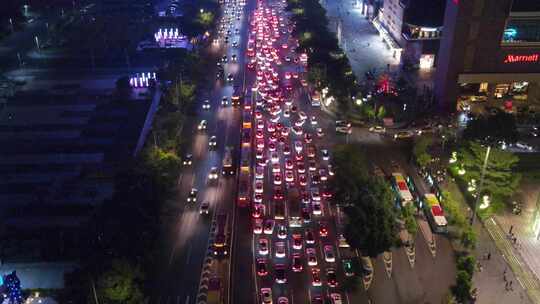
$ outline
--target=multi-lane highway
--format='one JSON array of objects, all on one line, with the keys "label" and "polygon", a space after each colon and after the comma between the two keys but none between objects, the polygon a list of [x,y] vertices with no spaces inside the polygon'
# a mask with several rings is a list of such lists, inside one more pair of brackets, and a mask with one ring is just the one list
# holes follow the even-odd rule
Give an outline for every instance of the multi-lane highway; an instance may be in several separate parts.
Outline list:
[{"label": "multi-lane highway", "polygon": [[[209,91],[198,98],[197,113],[194,117],[189,117],[181,136],[192,139],[185,154],[192,154],[191,163],[184,166],[178,182],[178,197],[169,204],[171,210],[164,220],[164,233],[167,237],[163,249],[160,268],[160,278],[156,285],[156,295],[152,303],[197,303],[200,296],[199,289],[203,264],[212,253],[209,249],[213,235],[212,224],[217,214],[228,214],[232,223],[237,178],[220,174],[226,147],[239,147],[240,109],[231,105],[231,97],[235,89],[243,91],[244,77],[244,57],[247,33],[247,13],[250,9],[250,5],[243,6],[240,2],[228,2],[222,6],[222,19],[219,26],[224,29],[216,37],[216,43],[212,43],[209,51],[214,58],[219,61],[225,77],[216,79],[219,66],[208,72],[211,83]],[[228,273],[229,255],[218,259],[221,271]],[[223,279],[223,296],[227,297],[228,283],[228,274],[219,274]],[[192,189],[197,189],[196,202],[187,202]],[[210,179],[209,175],[214,166],[218,169],[218,179]],[[202,203],[209,203],[209,214],[200,213]],[[200,131],[198,127],[204,119],[207,126]],[[233,77],[232,82],[226,79],[230,73]],[[214,136],[216,145],[210,145]],[[238,59],[234,62],[233,55]]]}]

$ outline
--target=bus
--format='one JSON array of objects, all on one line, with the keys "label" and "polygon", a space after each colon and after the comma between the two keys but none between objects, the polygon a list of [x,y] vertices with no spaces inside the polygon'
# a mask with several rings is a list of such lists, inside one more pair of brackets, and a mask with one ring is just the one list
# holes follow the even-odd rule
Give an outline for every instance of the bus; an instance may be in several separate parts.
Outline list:
[{"label": "bus", "polygon": [[218,214],[216,218],[216,227],[214,240],[213,245],[213,252],[214,256],[224,256],[228,255],[228,214]]},{"label": "bus", "polygon": [[225,154],[222,163],[222,175],[225,176],[229,176],[234,175],[236,171],[236,167],[233,158],[233,154],[234,150],[232,147],[228,146],[226,147],[225,148]]},{"label": "bus", "polygon": [[251,187],[250,183],[251,183],[251,148],[242,148],[241,153],[241,158],[239,176],[239,183],[237,203],[238,207],[246,207],[250,204]]},{"label": "bus", "polygon": [[401,204],[403,206],[407,205],[413,201],[413,197],[410,191],[406,181],[402,174],[400,173],[392,173],[393,187],[397,194]]},{"label": "bus", "polygon": [[244,110],[243,113],[242,119],[242,123],[243,129],[251,129],[252,125],[252,115],[250,110]]},{"label": "bus", "polygon": [[287,200],[289,208],[289,226],[292,227],[301,227],[302,225],[301,208],[301,203],[299,190],[295,188],[290,188],[288,191],[288,195]]},{"label": "bus", "polygon": [[432,228],[433,231],[437,233],[447,233],[447,219],[445,218],[443,210],[435,194],[429,193],[424,195],[424,211]]},{"label": "bus", "polygon": [[251,149],[247,147],[243,147],[241,151],[241,155],[240,170],[244,172],[250,172],[251,162]]}]

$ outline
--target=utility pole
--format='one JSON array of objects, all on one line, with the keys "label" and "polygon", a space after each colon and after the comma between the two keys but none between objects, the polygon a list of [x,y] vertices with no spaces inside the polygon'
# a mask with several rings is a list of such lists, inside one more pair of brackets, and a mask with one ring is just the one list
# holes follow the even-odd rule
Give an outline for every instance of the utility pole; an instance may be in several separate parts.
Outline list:
[{"label": "utility pole", "polygon": [[480,182],[479,186],[473,207],[472,214],[472,216],[470,220],[470,225],[472,226],[476,217],[477,208],[483,187],[485,175],[489,157],[491,146],[488,146],[487,148],[485,157],[482,169]]}]

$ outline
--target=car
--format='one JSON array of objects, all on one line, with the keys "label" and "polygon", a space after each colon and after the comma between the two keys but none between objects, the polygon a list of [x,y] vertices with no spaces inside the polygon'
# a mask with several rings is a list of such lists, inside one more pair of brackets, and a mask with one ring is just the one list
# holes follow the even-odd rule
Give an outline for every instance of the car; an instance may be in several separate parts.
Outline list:
[{"label": "car", "polygon": [[287,229],[285,225],[280,225],[278,226],[277,235],[279,239],[286,239],[287,237]]},{"label": "car", "polygon": [[309,171],[312,172],[316,171],[317,167],[317,165],[314,159],[311,159],[309,162]]},{"label": "car", "polygon": [[351,123],[346,121],[339,120],[335,122],[336,124],[336,131],[337,133],[346,134],[351,134],[352,132],[352,128]]},{"label": "car", "polygon": [[223,55],[221,59],[221,62],[226,63],[228,62],[228,56],[227,55]]},{"label": "car", "polygon": [[286,155],[290,155],[291,150],[289,145],[285,145],[283,148],[283,154]]},{"label": "car", "polygon": [[287,297],[282,297],[284,296],[280,297],[279,297],[277,301],[277,304],[289,304],[289,301]]},{"label": "car", "polygon": [[322,159],[326,161],[329,160],[329,151],[326,149],[322,149],[321,151]]},{"label": "car", "polygon": [[303,145],[301,141],[296,141],[295,140],[294,145],[295,150],[298,154],[302,152],[303,148]]},{"label": "car", "polygon": [[332,245],[325,245],[323,250],[325,259],[325,261],[331,263],[335,262],[335,257],[333,247]]},{"label": "car", "polygon": [[199,209],[199,213],[202,214],[209,214],[209,209],[210,205],[208,201],[205,201],[201,203]]},{"label": "car", "polygon": [[191,154],[186,154],[183,160],[183,165],[186,166],[190,166],[192,165],[192,161],[193,155]]},{"label": "car", "polygon": [[322,128],[318,128],[317,127],[316,132],[317,137],[318,137],[320,138],[324,136],[324,132],[323,132]]},{"label": "car", "polygon": [[276,283],[283,284],[287,282],[286,273],[286,268],[284,264],[278,264],[274,266],[275,278]]},{"label": "car", "polygon": [[306,120],[307,118],[307,116],[305,112],[301,111],[297,113],[299,114],[298,115],[301,120]]},{"label": "car", "polygon": [[272,143],[272,142],[268,144],[268,150],[272,152],[276,151],[276,147],[275,143]]},{"label": "car", "polygon": [[312,280],[312,285],[315,286],[322,286],[322,282],[320,276],[320,271],[318,268],[314,268],[311,270]]},{"label": "car", "polygon": [[232,73],[229,73],[227,77],[227,81],[229,82],[233,82],[234,81],[234,77]]},{"label": "car", "polygon": [[317,125],[318,123],[315,116],[311,116],[310,119],[311,126],[312,125]]},{"label": "car", "polygon": [[218,168],[214,166],[213,167],[212,166],[208,175],[208,179],[211,180],[216,180],[218,177]]},{"label": "car", "polygon": [[373,126],[369,128],[369,131],[375,133],[383,134],[387,131],[386,130],[384,127],[380,126]]},{"label": "car", "polygon": [[288,158],[286,159],[285,160],[285,168],[288,170],[292,170],[293,168],[293,162]]},{"label": "car", "polygon": [[195,203],[197,201],[197,197],[198,191],[196,188],[192,188],[187,198],[187,202],[190,203]]},{"label": "car", "polygon": [[264,158],[264,156],[265,154],[263,149],[257,149],[255,156],[256,156],[256,159],[260,159]]},{"label": "car", "polygon": [[274,163],[272,166],[272,173],[280,173],[281,170],[280,165],[279,163]]},{"label": "car", "polygon": [[209,147],[211,148],[215,148],[217,145],[217,140],[216,136],[211,136],[208,142]]},{"label": "car", "polygon": [[338,293],[331,293],[330,296],[331,304],[342,304],[342,298],[340,294]]},{"label": "car", "polygon": [[263,182],[259,181],[256,181],[254,186],[255,192],[256,193],[263,193]]},{"label": "car", "polygon": [[256,264],[257,274],[260,276],[266,276],[268,273],[267,267],[267,263],[266,259],[262,258],[258,258],[256,262]]},{"label": "car", "polygon": [[302,249],[303,243],[302,236],[299,234],[294,234],[292,235],[293,241],[293,249],[300,250]]},{"label": "car", "polygon": [[282,192],[281,188],[276,187],[274,190],[274,194],[273,196],[274,200],[282,200],[284,199],[283,190]]},{"label": "car", "polygon": [[336,272],[333,268],[327,268],[326,271],[327,285],[328,283],[329,287],[335,288],[339,285],[338,284]]},{"label": "car", "polygon": [[260,295],[262,303],[263,304],[271,304],[273,303],[272,296],[272,292],[271,288],[261,288],[260,292],[261,296]]},{"label": "car", "polygon": [[263,179],[264,177],[264,168],[261,166],[257,166],[255,172],[255,178],[258,179]]},{"label": "car", "polygon": [[319,221],[319,235],[322,237],[327,237],[328,235],[328,225],[326,223],[321,221],[320,223]]},{"label": "car", "polygon": [[354,272],[352,261],[351,259],[343,259],[341,260],[343,269],[345,276],[349,277],[354,276],[355,273]]},{"label": "car", "polygon": [[294,126],[292,129],[293,133],[298,136],[304,135],[303,134],[303,130],[302,128],[298,126]]},{"label": "car", "polygon": [[321,199],[319,191],[320,190],[316,187],[314,187],[310,189],[311,199],[314,201],[320,201]]},{"label": "car", "polygon": [[327,181],[328,177],[327,172],[324,168],[320,168],[318,172],[319,172],[320,180],[324,182],[325,181]]},{"label": "car", "polygon": [[236,62],[237,60],[237,55],[235,54],[234,53],[231,57],[232,62]]},{"label": "car", "polygon": [[252,217],[255,218],[260,218],[264,216],[265,212],[265,205],[263,204],[254,204],[253,206]]},{"label": "car", "polygon": [[409,131],[401,131],[394,134],[394,139],[405,139],[413,137],[413,132]]},{"label": "car", "polygon": [[309,229],[306,229],[305,234],[306,243],[309,244],[314,244],[315,242],[314,235],[311,229],[307,228]]},{"label": "car", "polygon": [[253,233],[256,234],[261,234],[263,230],[263,220],[258,218],[254,220],[253,229]]},{"label": "car", "polygon": [[275,257],[278,258],[282,258],[286,257],[286,249],[285,242],[276,242],[275,245]]},{"label": "car", "polygon": [[207,121],[205,120],[201,120],[199,123],[197,128],[199,129],[197,130],[203,131],[207,129]]},{"label": "car", "polygon": [[294,124],[295,126],[296,127],[302,127],[304,125],[305,121],[303,120],[297,120],[297,122],[296,120]]},{"label": "car", "polygon": [[299,253],[295,253],[294,255],[293,253],[292,264],[292,268],[293,272],[300,272],[304,269],[303,268],[301,257]]},{"label": "car", "polygon": [[269,219],[265,221],[264,226],[264,234],[268,234],[269,235],[273,234],[275,224],[276,223],[272,220]]},{"label": "car", "polygon": [[238,41],[233,41],[232,46],[235,48],[239,47],[238,46]]},{"label": "car", "polygon": [[291,183],[295,182],[294,181],[294,175],[292,171],[290,170],[286,170],[285,173],[285,178],[286,182]]},{"label": "car", "polygon": [[306,186],[307,184],[307,179],[305,175],[303,174],[299,174],[298,178],[299,182],[300,185],[302,186]]},{"label": "car", "polygon": [[310,266],[317,266],[318,262],[317,260],[317,256],[316,252],[314,248],[306,248],[306,255],[309,267]]},{"label": "car", "polygon": [[305,207],[306,208],[302,208],[301,213],[302,219],[304,223],[308,223],[311,222],[311,214],[309,210],[309,208]]},{"label": "car", "polygon": [[277,152],[272,152],[271,155],[271,162],[274,163],[278,163],[280,159],[279,160],[279,156]]},{"label": "car", "polygon": [[269,244],[267,239],[263,238],[260,238],[258,242],[258,250],[259,254],[264,255],[268,255],[269,253],[269,248],[268,244]]},{"label": "car", "polygon": [[313,139],[310,133],[305,133],[304,136],[304,141],[309,144],[310,143],[311,143]]},{"label": "car", "polygon": [[263,195],[258,193],[255,193],[254,195],[253,202],[256,203],[260,203],[258,204],[262,203],[263,199]]},{"label": "car", "polygon": [[260,120],[257,120],[256,126],[257,130],[263,130],[264,128],[264,121]]},{"label": "car", "polygon": [[307,154],[308,158],[314,158],[316,155],[316,150],[314,146],[312,145],[308,145],[307,150]]},{"label": "car", "polygon": [[320,295],[314,295],[314,297],[313,295],[310,303],[313,304],[323,304],[324,302],[323,297]]},{"label": "car", "polygon": [[208,100],[204,100],[202,104],[202,109],[205,110],[209,110],[211,107],[210,101],[207,99]]}]

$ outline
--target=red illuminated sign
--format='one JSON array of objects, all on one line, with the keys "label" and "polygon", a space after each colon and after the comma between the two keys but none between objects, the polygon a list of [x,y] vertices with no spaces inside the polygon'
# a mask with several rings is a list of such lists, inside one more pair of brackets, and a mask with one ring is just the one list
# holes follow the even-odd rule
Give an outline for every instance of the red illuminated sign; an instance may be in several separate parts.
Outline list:
[{"label": "red illuminated sign", "polygon": [[505,60],[504,58],[504,63],[535,63],[539,61],[540,59],[540,54],[536,53],[538,54],[520,55],[516,55],[510,54],[506,55]]}]

